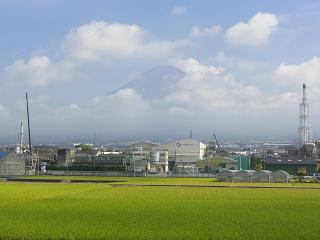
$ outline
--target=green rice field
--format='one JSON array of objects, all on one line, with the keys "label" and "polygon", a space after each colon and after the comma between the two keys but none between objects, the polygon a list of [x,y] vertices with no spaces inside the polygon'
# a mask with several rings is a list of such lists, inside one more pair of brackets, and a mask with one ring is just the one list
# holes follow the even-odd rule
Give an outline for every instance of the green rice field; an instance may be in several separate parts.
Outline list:
[{"label": "green rice field", "polygon": [[[34,183],[0,182],[0,239],[320,239],[320,189],[265,189],[190,187],[180,187],[179,184],[215,185],[219,184],[208,178],[195,179],[191,178],[120,178],[110,178],[102,177],[97,179],[124,180],[128,182],[116,184],[172,184],[178,186],[120,186],[116,187],[111,183]],[[64,177],[72,179],[87,179],[91,177]],[[273,184],[279,186],[294,186],[291,184]],[[311,184],[307,186],[320,186],[319,184]]]}]

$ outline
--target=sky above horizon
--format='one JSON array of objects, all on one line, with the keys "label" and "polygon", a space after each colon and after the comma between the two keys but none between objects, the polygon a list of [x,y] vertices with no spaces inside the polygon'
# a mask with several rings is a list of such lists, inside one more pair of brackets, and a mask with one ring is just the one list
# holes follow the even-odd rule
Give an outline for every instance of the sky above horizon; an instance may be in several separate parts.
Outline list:
[{"label": "sky above horizon", "polygon": [[[187,136],[191,128],[196,138],[209,138],[214,131],[218,136],[254,137],[297,140],[298,116],[298,107],[301,100],[302,83],[306,83],[311,106],[314,135],[318,138],[320,131],[319,121],[320,79],[320,33],[318,25],[320,21],[320,1],[314,1],[174,1],[131,1],[127,0],[107,1],[98,0],[88,1],[36,0],[0,0],[0,27],[2,31],[0,49],[0,99],[1,141],[14,143],[20,121],[26,122],[25,103],[25,91],[29,92],[33,137],[45,142],[55,142],[62,139],[90,138],[95,129],[98,139],[109,141],[119,138],[126,139],[166,139]],[[159,65],[171,66],[184,73],[176,82],[165,81],[167,92],[156,98],[148,98],[144,93],[132,88],[123,88],[126,84]],[[156,91],[158,76],[153,76],[148,91]],[[167,75],[166,71],[157,74]]]}]

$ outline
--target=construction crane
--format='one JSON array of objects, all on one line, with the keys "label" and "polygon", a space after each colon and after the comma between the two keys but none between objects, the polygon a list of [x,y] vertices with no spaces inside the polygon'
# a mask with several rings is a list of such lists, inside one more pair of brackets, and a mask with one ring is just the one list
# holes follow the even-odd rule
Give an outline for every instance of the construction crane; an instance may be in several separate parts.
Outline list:
[{"label": "construction crane", "polygon": [[214,132],[213,135],[213,136],[215,140],[217,148],[218,148],[218,149],[220,153],[221,148],[220,150],[220,145]]}]

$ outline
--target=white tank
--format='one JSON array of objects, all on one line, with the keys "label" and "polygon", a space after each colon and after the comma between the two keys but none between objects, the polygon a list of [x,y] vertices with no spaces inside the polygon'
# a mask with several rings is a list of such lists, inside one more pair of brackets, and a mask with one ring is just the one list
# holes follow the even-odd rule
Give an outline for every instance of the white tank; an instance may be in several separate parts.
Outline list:
[{"label": "white tank", "polygon": [[167,173],[169,171],[168,164],[168,159],[166,159],[165,162],[165,172]]},{"label": "white tank", "polygon": [[148,160],[147,165],[147,169],[149,172],[151,168],[150,163]]},{"label": "white tank", "polygon": [[168,160],[168,151],[165,151],[164,158],[167,163]]},{"label": "white tank", "polygon": [[18,146],[16,146],[16,153],[19,154],[21,153],[20,147]]},{"label": "white tank", "polygon": [[157,151],[151,151],[150,154],[150,161],[153,162],[159,162],[160,160],[160,153]]}]

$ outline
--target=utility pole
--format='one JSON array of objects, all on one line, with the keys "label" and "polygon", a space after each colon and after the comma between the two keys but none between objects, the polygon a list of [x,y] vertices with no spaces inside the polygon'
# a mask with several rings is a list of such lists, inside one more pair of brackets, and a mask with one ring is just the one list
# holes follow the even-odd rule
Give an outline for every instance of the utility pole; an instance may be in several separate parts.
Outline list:
[{"label": "utility pole", "polygon": [[29,109],[28,94],[26,91],[26,99],[27,115],[28,128],[28,132],[29,148],[29,166],[32,166],[33,168],[32,154],[32,150],[31,135],[30,124]]},{"label": "utility pole", "polygon": [[134,182],[135,180],[135,153],[134,155],[135,151],[133,149],[132,154],[133,168],[133,172]]},{"label": "utility pole", "polygon": [[93,135],[93,147],[97,146],[96,145],[96,132],[94,128]]},{"label": "utility pole", "polygon": [[30,124],[29,109],[28,97],[28,93],[26,91],[26,100],[27,110],[27,114],[28,130],[28,134],[29,146],[29,150],[31,157],[32,155],[32,146],[31,139]]}]

